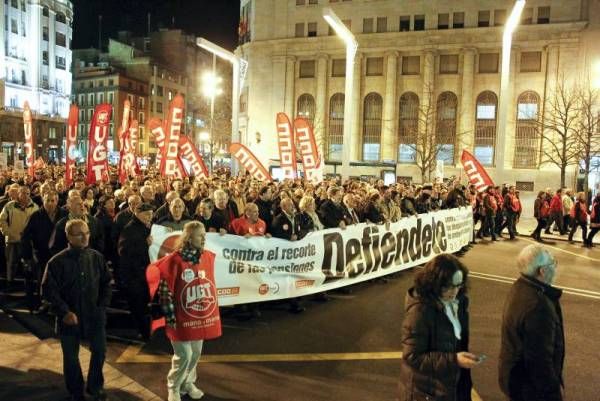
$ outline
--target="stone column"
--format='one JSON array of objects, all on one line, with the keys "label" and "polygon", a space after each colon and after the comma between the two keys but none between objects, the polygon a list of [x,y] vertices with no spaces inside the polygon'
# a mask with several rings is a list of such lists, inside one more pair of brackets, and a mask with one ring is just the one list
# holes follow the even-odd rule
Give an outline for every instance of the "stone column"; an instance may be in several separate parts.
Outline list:
[{"label": "stone column", "polygon": [[462,149],[466,148],[467,150],[472,151],[474,144],[474,135],[475,101],[473,91],[474,70],[476,49],[472,48],[464,48],[462,51],[463,61],[460,105],[459,116],[460,119],[456,155],[457,155],[456,162],[459,163],[460,156]]},{"label": "stone column", "polygon": [[327,116],[326,112],[327,108],[327,77],[329,56],[325,54],[320,54],[317,56],[316,95],[316,107],[314,119],[314,127],[315,140],[321,155],[324,155],[325,133],[327,122]]},{"label": "stone column", "polygon": [[381,147],[382,145],[381,159],[385,161],[395,161],[397,157],[397,147],[396,143],[397,123],[396,107],[397,101],[397,70],[399,53],[395,51],[386,52],[386,82],[383,109],[382,136]]},{"label": "stone column", "polygon": [[286,59],[285,86],[285,92],[284,111],[293,122],[294,117],[295,103],[295,70],[296,58],[293,56],[287,56]]},{"label": "stone column", "polygon": [[362,159],[362,152],[361,148],[362,144],[362,137],[363,133],[361,129],[362,101],[362,68],[363,56],[362,52],[358,51],[355,57],[354,72],[353,78],[354,80],[353,99],[345,99],[345,101],[353,101],[353,105],[354,115],[350,117],[352,118],[353,130],[352,128],[353,135],[351,143],[351,156],[350,161],[357,161]]}]

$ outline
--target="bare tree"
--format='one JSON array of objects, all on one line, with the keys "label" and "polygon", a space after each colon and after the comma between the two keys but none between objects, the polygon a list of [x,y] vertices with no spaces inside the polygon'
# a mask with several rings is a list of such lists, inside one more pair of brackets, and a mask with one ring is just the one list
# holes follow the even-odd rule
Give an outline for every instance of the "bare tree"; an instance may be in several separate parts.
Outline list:
[{"label": "bare tree", "polygon": [[579,112],[579,118],[575,127],[575,139],[577,143],[578,158],[584,171],[584,188],[586,200],[588,196],[589,176],[591,171],[598,166],[592,165],[593,157],[600,154],[600,93],[589,85],[579,87],[578,94]]},{"label": "bare tree", "polygon": [[577,86],[568,84],[563,76],[557,83],[556,87],[550,94],[546,101],[545,114],[538,124],[542,139],[542,164],[546,163],[556,165],[560,170],[561,187],[565,187],[566,176],[566,172],[569,167],[577,164],[579,159],[578,141],[574,132],[580,118],[579,96]]}]

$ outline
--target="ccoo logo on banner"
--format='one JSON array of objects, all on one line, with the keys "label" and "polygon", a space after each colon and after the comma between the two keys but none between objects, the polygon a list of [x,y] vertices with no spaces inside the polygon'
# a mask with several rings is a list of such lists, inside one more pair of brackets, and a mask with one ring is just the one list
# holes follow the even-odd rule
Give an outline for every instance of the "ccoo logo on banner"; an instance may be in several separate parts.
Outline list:
[{"label": "ccoo logo on banner", "polygon": [[[388,226],[383,225],[361,224],[349,226],[345,230],[331,229],[311,233],[300,241],[289,241],[273,238],[258,237],[246,238],[230,235],[221,236],[215,233],[207,233],[205,247],[216,254],[214,271],[220,306],[265,301],[302,296],[346,286],[403,270],[426,262],[441,253],[453,253],[468,244],[472,236],[473,226],[472,207],[439,211],[403,219]],[[154,261],[172,251],[180,232],[170,232],[165,227],[154,225],[151,234],[154,241],[150,248],[150,260]],[[192,304],[197,292],[189,296]],[[197,305],[202,310],[210,305]]]}]

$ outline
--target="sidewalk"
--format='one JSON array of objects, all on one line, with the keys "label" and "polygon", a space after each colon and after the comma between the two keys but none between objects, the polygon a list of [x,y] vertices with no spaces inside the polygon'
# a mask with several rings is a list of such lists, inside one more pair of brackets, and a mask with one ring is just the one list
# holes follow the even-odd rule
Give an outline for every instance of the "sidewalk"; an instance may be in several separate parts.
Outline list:
[{"label": "sidewalk", "polygon": [[[9,316],[0,310],[0,343],[2,347],[0,354],[0,400],[21,401],[57,401],[69,399],[65,387],[62,372],[62,355],[59,341],[53,338],[40,340]],[[161,401],[161,398],[105,362],[104,368],[105,386],[109,401]],[[86,377],[90,356],[89,350],[85,347],[80,348],[80,358],[84,377]]]},{"label": "sidewalk", "polygon": [[[521,236],[530,236],[537,226],[537,220],[532,217],[522,217],[517,226],[517,230]],[[542,239],[555,240],[568,242],[568,234],[563,236],[559,235],[557,231],[553,231],[557,234],[550,234],[552,235],[545,234],[542,230]],[[576,232],[573,237],[573,239],[575,242],[574,246],[583,244],[582,233],[581,228],[578,228]],[[595,235],[593,242],[596,245],[600,244],[600,232]],[[508,231],[504,230],[504,234]],[[590,229],[588,226],[588,233]]]}]

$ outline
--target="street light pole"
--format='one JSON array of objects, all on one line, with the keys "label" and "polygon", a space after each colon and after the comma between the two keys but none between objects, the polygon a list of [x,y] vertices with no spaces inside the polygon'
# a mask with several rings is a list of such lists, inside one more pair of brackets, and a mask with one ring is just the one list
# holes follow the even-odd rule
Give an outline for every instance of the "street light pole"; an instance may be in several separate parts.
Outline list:
[{"label": "street light pole", "polygon": [[339,18],[331,8],[327,7],[323,9],[323,17],[326,21],[336,33],[344,42],[346,46],[346,60],[345,83],[344,110],[343,136],[342,159],[342,166],[341,170],[342,178],[349,176],[350,160],[352,157],[351,147],[352,139],[352,119],[355,113],[353,105],[354,77],[354,63],[358,45],[357,41],[352,33]]},{"label": "street light pole", "polygon": [[[219,46],[214,43],[203,38],[197,38],[196,45],[219,57],[224,59],[232,63],[233,69],[232,100],[232,131],[231,138],[232,142],[240,142],[239,127],[239,98],[240,98],[242,82],[246,72],[247,62],[233,53]],[[236,175],[239,170],[238,162],[234,159],[232,159],[232,175]]]},{"label": "street light pole", "polygon": [[213,57],[212,74],[214,81],[214,86],[212,89],[210,99],[210,117],[209,136],[210,134],[209,141],[209,161],[210,165],[209,169],[209,173],[212,174],[213,170],[213,153],[214,131],[213,133],[214,125],[214,107],[216,91],[216,54],[213,53]]},{"label": "street light pole", "polygon": [[510,94],[508,92],[510,77],[510,64],[511,54],[512,36],[517,26],[526,1],[524,0],[517,0],[505,25],[503,36],[500,94],[498,116],[498,127],[496,153],[496,180],[503,179],[504,171],[504,166],[506,139],[506,133],[508,113],[508,105]]}]

